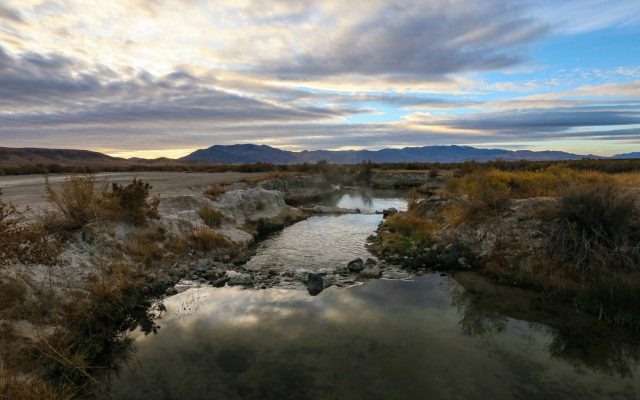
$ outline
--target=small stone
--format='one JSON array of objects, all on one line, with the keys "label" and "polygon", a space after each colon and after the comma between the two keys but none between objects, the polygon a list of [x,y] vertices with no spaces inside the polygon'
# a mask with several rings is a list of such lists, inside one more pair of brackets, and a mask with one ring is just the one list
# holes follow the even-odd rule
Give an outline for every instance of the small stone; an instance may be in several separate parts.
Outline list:
[{"label": "small stone", "polygon": [[218,279],[211,282],[211,285],[215,287],[224,287],[227,282],[229,282],[230,278],[226,277],[220,277],[222,278],[218,278]]},{"label": "small stone", "polygon": [[178,293],[178,290],[174,287],[170,287],[165,290],[165,294],[169,296],[174,295]]},{"label": "small stone", "polygon": [[376,265],[377,265],[378,262],[375,260],[371,258],[367,258],[364,264],[365,267],[372,267]]},{"label": "small stone", "polygon": [[198,273],[203,273],[208,271],[209,270],[209,266],[205,263],[198,263],[200,264],[196,265],[195,270]]},{"label": "small stone", "polygon": [[350,272],[359,272],[363,270],[364,268],[364,263],[362,259],[360,257],[349,262],[347,266]]},{"label": "small stone", "polygon": [[241,273],[237,273],[230,277],[228,282],[229,286],[253,286],[254,282],[253,278],[248,274]]}]

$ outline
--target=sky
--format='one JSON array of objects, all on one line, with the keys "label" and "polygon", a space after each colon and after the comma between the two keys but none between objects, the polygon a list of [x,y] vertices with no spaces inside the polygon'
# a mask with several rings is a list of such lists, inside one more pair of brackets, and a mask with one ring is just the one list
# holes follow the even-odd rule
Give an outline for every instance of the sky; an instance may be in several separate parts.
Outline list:
[{"label": "sky", "polygon": [[603,155],[640,151],[640,0],[369,0],[360,2],[295,0],[0,0],[0,146],[89,149],[123,157],[178,157],[215,144],[256,143],[292,150],[329,149],[333,150],[457,144],[506,149],[556,150]]}]

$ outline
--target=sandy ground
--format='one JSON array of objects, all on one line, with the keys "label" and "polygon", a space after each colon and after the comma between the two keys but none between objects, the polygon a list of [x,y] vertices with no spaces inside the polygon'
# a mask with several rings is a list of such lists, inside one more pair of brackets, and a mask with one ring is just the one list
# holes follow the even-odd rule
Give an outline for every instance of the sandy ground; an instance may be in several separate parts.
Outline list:
[{"label": "sandy ground", "polygon": [[[237,172],[209,173],[163,172],[124,172],[94,174],[98,183],[118,182],[124,184],[131,182],[135,176],[153,185],[152,193],[165,197],[171,197],[201,193],[207,187],[215,183],[234,181],[245,177],[258,176],[266,173],[241,173]],[[0,187],[4,201],[11,202],[19,208],[30,207],[32,211],[37,211],[47,206],[44,181],[44,175],[27,175],[23,176],[0,176]],[[67,174],[51,174],[48,179],[55,186],[71,175]]]}]

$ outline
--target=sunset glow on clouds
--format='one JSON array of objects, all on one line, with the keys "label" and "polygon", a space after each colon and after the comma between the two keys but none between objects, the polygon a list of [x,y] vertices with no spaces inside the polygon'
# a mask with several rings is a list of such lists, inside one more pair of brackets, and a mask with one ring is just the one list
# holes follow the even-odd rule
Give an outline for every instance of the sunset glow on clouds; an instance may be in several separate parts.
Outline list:
[{"label": "sunset glow on clouds", "polygon": [[600,154],[640,151],[640,4],[637,0],[475,1],[468,0],[398,1],[371,0],[366,2],[247,0],[206,1],[122,0],[88,2],[77,0],[3,0],[0,4],[0,146],[25,147],[85,148],[125,156],[178,156],[212,144],[257,143],[294,150],[310,149],[371,148],[456,144],[510,148],[553,149]]}]

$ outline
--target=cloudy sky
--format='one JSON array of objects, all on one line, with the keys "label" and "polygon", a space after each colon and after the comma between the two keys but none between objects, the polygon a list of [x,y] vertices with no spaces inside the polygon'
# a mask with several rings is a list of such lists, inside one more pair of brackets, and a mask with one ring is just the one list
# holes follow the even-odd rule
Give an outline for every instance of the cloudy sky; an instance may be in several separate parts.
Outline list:
[{"label": "cloudy sky", "polygon": [[259,143],[292,150],[378,148],[448,144],[466,144],[481,147],[552,149],[606,155],[640,150],[640,0],[370,0],[358,2],[339,0],[95,0],[0,0],[0,146],[27,147],[84,148],[122,156],[179,156],[212,144]]}]

